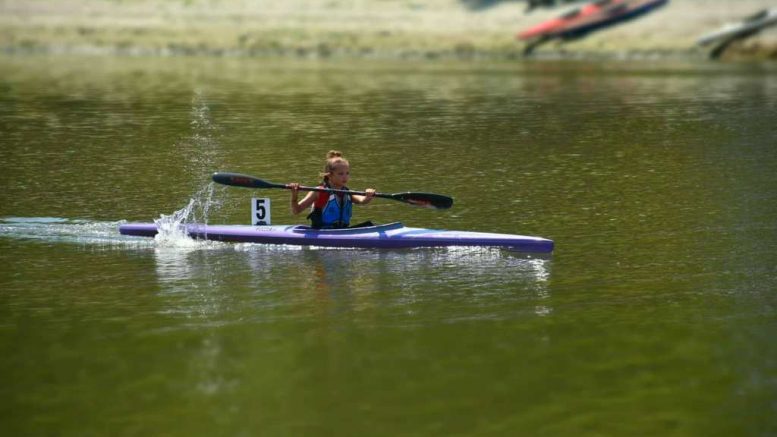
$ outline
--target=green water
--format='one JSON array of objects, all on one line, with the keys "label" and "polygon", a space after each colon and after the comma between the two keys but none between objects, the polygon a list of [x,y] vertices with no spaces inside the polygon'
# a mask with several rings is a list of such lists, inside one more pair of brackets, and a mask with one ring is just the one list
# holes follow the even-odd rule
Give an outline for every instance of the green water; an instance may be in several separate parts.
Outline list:
[{"label": "green water", "polygon": [[[776,65],[649,62],[440,63],[34,57],[2,57],[0,67],[0,422],[6,435],[772,435],[777,433],[777,173],[777,69]],[[316,183],[326,150],[340,148],[352,162],[351,188],[444,193],[455,198],[454,209],[434,212],[383,199],[355,210],[355,220],[400,221],[411,226],[515,233],[553,238],[557,250],[546,259],[489,249],[366,250],[298,248],[163,241],[118,236],[119,221],[150,221],[184,208],[193,198],[197,217],[216,223],[248,223],[252,194],[271,198],[276,225],[303,220],[288,213],[288,193],[209,186],[209,173],[220,170],[249,173],[274,182]]]}]

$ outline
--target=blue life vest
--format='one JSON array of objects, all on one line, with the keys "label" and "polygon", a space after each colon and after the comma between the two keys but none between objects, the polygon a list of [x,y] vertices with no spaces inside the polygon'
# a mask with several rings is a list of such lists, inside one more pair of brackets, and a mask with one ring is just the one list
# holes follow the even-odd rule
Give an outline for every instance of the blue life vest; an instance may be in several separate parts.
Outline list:
[{"label": "blue life vest", "polygon": [[[317,228],[344,228],[349,226],[352,213],[352,205],[351,196],[346,194],[341,197],[335,193],[323,192],[319,192],[319,199],[313,206],[313,210],[308,217],[312,222],[312,227]],[[342,189],[348,190],[347,186]]]}]

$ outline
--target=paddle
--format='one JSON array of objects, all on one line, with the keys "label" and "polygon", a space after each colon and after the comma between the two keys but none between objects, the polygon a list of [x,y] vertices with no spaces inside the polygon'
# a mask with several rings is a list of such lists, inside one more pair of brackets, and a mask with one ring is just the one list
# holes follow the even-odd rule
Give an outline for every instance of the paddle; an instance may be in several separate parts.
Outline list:
[{"label": "paddle", "polygon": [[[429,193],[406,192],[393,194],[375,193],[375,197],[391,199],[407,203],[412,205],[437,209],[447,209],[451,207],[453,203],[453,199],[447,196]],[[215,182],[226,185],[239,187],[252,188],[270,188],[291,189],[289,186],[265,181],[252,176],[234,173],[216,172],[212,177]],[[366,195],[367,192],[315,187],[300,186],[299,189],[305,191],[331,192],[336,193],[362,195]]]}]

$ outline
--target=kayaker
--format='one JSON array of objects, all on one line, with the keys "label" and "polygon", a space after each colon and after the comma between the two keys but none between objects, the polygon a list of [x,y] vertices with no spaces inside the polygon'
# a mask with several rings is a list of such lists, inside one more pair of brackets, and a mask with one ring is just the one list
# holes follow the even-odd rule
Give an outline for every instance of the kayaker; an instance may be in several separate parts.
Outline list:
[{"label": "kayaker", "polygon": [[[352,204],[369,204],[374,197],[375,190],[371,188],[365,189],[366,195],[344,194],[311,191],[299,202],[298,197],[300,183],[291,183],[287,185],[291,190],[291,212],[296,215],[312,206],[312,211],[307,218],[311,220],[313,228],[344,228],[349,227],[352,213]],[[347,183],[350,177],[350,164],[339,151],[331,150],[327,154],[324,170],[321,174],[323,181],[320,187],[342,190],[348,190]],[[372,225],[369,221],[356,226],[367,226]]]}]

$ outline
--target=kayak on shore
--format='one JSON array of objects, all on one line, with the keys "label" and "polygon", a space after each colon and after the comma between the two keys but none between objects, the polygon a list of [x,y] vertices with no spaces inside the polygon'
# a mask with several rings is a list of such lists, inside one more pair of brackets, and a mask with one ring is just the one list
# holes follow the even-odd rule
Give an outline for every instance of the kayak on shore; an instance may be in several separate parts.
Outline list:
[{"label": "kayak on shore", "polygon": [[[546,253],[552,252],[554,247],[553,241],[545,238],[520,235],[493,233],[443,230],[407,227],[400,222],[365,227],[338,229],[315,229],[302,225],[278,225],[266,226],[190,224],[182,225],[184,231],[190,238],[230,242],[331,247],[372,248],[384,249],[459,246],[500,247],[523,252]],[[127,223],[120,225],[119,230],[122,235],[149,237],[153,237],[159,232],[155,223]]]},{"label": "kayak on shore", "polygon": [[591,32],[635,18],[666,4],[669,0],[598,0],[566,13],[561,16],[541,23],[517,34],[517,38],[528,42],[525,53],[530,53],[533,48],[542,43],[554,39],[570,40],[583,37]]},{"label": "kayak on shore", "polygon": [[697,41],[698,45],[703,46],[733,38],[747,37],[752,35],[767,27],[777,25],[777,8],[766,9],[745,18],[738,22],[727,24],[716,30],[700,37]]}]

